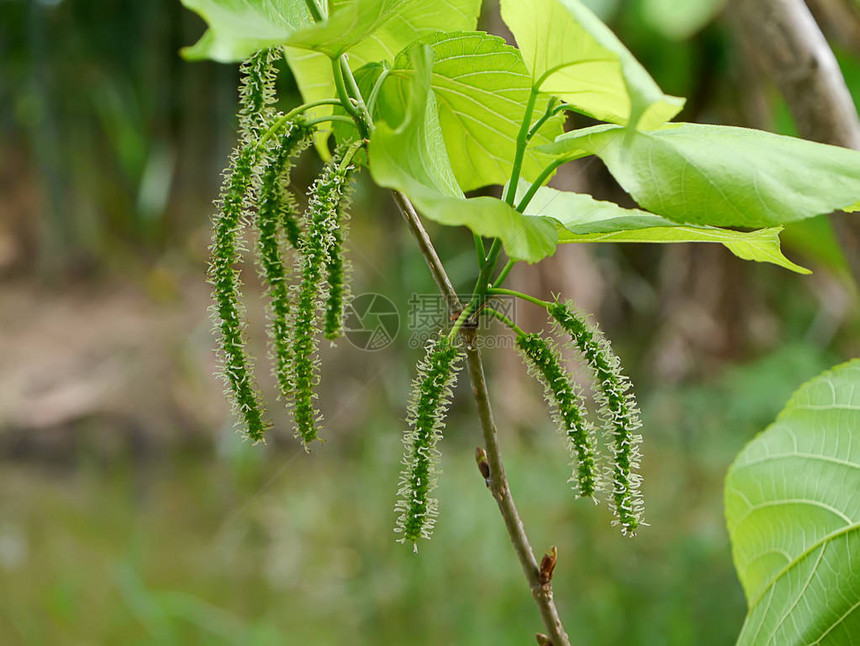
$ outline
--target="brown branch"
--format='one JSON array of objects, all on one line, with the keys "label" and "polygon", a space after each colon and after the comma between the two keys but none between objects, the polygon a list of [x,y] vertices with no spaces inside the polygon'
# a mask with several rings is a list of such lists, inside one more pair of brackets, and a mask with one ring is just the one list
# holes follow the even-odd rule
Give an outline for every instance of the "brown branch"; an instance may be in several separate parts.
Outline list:
[{"label": "brown branch", "polygon": [[[813,16],[803,0],[728,0],[731,20],[753,63],[760,65],[773,80],[786,100],[801,136],[814,141],[860,150],[860,119],[835,57]],[[832,221],[851,266],[855,281],[860,282],[860,230],[844,216],[833,216]]]},{"label": "brown branch", "polygon": [[474,395],[477,405],[483,433],[489,470],[488,487],[497,503],[508,533],[528,582],[553,646],[569,646],[570,642],[561,622],[554,603],[551,582],[551,574],[543,576],[545,582],[541,581],[541,570],[535,557],[513,499],[505,473],[498,441],[482,362],[479,351],[469,339],[467,343],[467,358]]},{"label": "brown branch", "polygon": [[[467,338],[467,357],[472,385],[486,447],[486,453],[479,450],[477,454],[479,467],[498,506],[508,533],[524,572],[548,633],[551,646],[570,646],[569,639],[563,627],[554,603],[551,582],[551,570],[556,565],[553,551],[552,567],[545,565],[543,569],[539,566],[520,519],[506,478],[491,408],[484,370],[479,351],[472,343],[473,339]],[[394,192],[395,199],[414,236],[440,290],[452,304],[461,307],[458,297],[439,257],[413,206],[407,196],[399,192]],[[464,330],[464,334],[473,334],[475,330]]]},{"label": "brown branch", "polygon": [[393,191],[394,198],[400,210],[419,246],[421,252],[440,290],[449,301],[449,305],[459,310],[462,306],[454,288],[427,232],[424,228],[414,207],[406,195],[398,191]]}]

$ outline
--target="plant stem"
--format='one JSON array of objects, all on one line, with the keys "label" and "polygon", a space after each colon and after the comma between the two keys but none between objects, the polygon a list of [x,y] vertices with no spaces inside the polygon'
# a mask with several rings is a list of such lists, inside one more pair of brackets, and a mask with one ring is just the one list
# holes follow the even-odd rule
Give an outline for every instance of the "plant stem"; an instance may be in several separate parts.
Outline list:
[{"label": "plant stem", "polygon": [[516,264],[516,260],[509,260],[498,276],[493,284],[493,288],[498,288],[503,284],[510,272]]},{"label": "plant stem", "polygon": [[555,170],[569,160],[563,159],[561,160],[556,160],[551,163],[544,169],[536,180],[532,184],[515,209],[521,213],[523,213],[528,205],[531,201],[538,190],[552,174]]},{"label": "plant stem", "polygon": [[527,141],[530,141],[549,118],[556,114],[556,110],[554,109],[558,100],[556,97],[552,97],[548,103],[544,115],[532,126],[527,135]]},{"label": "plant stem", "polygon": [[[539,567],[519,516],[506,478],[501,454],[496,435],[496,431],[480,352],[470,340],[466,349],[470,376],[477,405],[490,469],[489,488],[498,505],[506,528],[524,572],[546,628],[552,640],[553,646],[570,646],[569,639],[564,629],[555,606],[550,582],[541,583]],[[441,292],[456,306],[460,308],[460,301],[426,231],[420,221],[414,207],[406,196],[399,192],[394,192],[395,199],[402,213]]]},{"label": "plant stem", "polygon": [[357,125],[361,134],[362,138],[366,138],[368,134],[367,129],[367,125],[352,99],[346,87],[341,60],[340,58],[331,59],[332,70],[338,95],[344,108]]},{"label": "plant stem", "polygon": [[473,233],[473,237],[477,256],[482,267],[486,260],[486,251],[484,246],[484,242],[482,237],[475,233]]},{"label": "plant stem", "polygon": [[545,309],[549,308],[552,304],[548,302],[518,291],[509,289],[493,287],[488,290],[488,294],[499,295],[504,295],[516,297],[539,306]]},{"label": "plant stem", "polygon": [[499,320],[517,334],[517,336],[524,336],[526,333],[511,320],[511,319],[500,312],[490,307],[486,307],[481,311]]},{"label": "plant stem", "polygon": [[505,193],[504,199],[509,205],[513,206],[526,148],[528,143],[528,135],[530,127],[531,119],[534,109],[538,93],[534,88],[530,94],[521,126],[516,142],[516,151],[510,180]]},{"label": "plant stem", "polygon": [[515,505],[505,473],[490,402],[480,351],[471,341],[467,346],[467,360],[472,384],[482,429],[489,466],[488,486],[498,506],[510,538],[528,582],[553,646],[569,646],[570,642],[562,624],[555,606],[550,582],[541,583],[539,566],[537,562]]},{"label": "plant stem", "polygon": [[414,207],[406,195],[397,191],[393,191],[394,198],[415,239],[437,285],[445,297],[450,301],[450,305],[458,309],[462,307],[460,300],[435,249],[429,236],[424,228]]},{"label": "plant stem", "polygon": [[308,8],[314,22],[319,22],[323,19],[318,5],[316,4],[316,0],[305,0],[305,3]]}]

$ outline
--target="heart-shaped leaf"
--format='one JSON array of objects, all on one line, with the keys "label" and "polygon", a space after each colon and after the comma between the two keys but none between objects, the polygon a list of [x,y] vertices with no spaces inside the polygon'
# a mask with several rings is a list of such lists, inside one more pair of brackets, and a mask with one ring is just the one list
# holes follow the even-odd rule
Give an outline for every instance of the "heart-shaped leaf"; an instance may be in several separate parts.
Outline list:
[{"label": "heart-shaped leaf", "polygon": [[600,120],[647,129],[654,128],[673,118],[683,108],[683,99],[665,95],[641,65],[603,22],[578,0],[501,0],[502,17],[514,35],[532,76],[534,86],[565,101]]},{"label": "heart-shaped leaf", "polygon": [[558,238],[554,222],[548,218],[524,216],[504,202],[492,197],[465,198],[457,182],[449,160],[438,119],[436,104],[430,85],[433,51],[425,45],[410,50],[414,72],[405,90],[408,101],[402,121],[397,122],[402,110],[392,110],[391,116],[381,115],[368,147],[369,168],[376,184],[406,193],[425,216],[446,225],[463,225],[482,236],[500,238],[510,258],[536,262],[554,252]]},{"label": "heart-shaped leaf", "polygon": [[[434,60],[430,83],[439,111],[439,119],[453,169],[460,186],[466,191],[492,184],[503,185],[510,176],[516,149],[516,142],[531,91],[531,78],[518,49],[506,44],[503,39],[480,32],[435,33],[419,42],[432,48]],[[549,120],[535,135],[523,161],[522,175],[533,181],[552,160],[550,156],[537,151],[534,146],[551,143],[554,138],[562,133],[561,119],[557,117]],[[410,57],[404,53],[398,56],[384,87],[385,92],[401,96],[414,71]],[[537,103],[537,114],[544,113],[548,98]]]},{"label": "heart-shaped leaf", "polygon": [[856,563],[860,549],[860,361],[854,360],[823,374],[804,385],[794,395],[774,424],[746,446],[730,469],[726,481],[725,506],[735,565],[750,608],[738,642],[742,645],[776,644],[783,646],[817,644],[848,645],[860,632],[860,569]]}]

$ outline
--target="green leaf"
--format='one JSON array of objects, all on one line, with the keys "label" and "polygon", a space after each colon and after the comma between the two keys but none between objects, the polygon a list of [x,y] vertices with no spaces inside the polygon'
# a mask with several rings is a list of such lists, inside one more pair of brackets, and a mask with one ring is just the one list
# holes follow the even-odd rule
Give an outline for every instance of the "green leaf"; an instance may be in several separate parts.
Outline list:
[{"label": "green leaf", "polygon": [[303,0],[182,0],[183,5],[199,14],[210,27],[195,45],[182,49],[182,55],[191,60],[210,59],[221,62],[237,62],[245,59],[258,50],[284,44],[294,33],[313,24],[312,18]]},{"label": "green leaf", "polygon": [[354,50],[357,68],[369,61],[388,60],[423,34],[433,31],[471,29],[475,27],[480,9],[480,0],[440,0],[430,3],[425,0],[332,0],[321,7],[325,20],[315,24],[304,0],[182,0],[184,5],[201,15],[210,27],[197,44],[183,51],[186,56],[193,59],[208,58],[224,62],[236,62],[244,59],[260,49],[287,45],[319,52],[333,58],[349,50]]},{"label": "green leaf", "polygon": [[[745,260],[772,263],[802,274],[810,274],[808,270],[788,260],[781,252],[779,239],[780,227],[744,232],[709,227],[680,225],[659,216],[635,209],[627,209],[610,202],[596,200],[589,195],[556,190],[548,187],[538,189],[525,211],[525,215],[540,215],[554,218],[559,224],[559,243],[610,242],[637,243],[662,243],[705,242],[722,244],[737,256]],[[518,193],[524,193],[529,184],[521,181]]]},{"label": "green leaf", "polygon": [[[430,86],[435,95],[442,131],[454,172],[462,189],[467,191],[491,184],[503,185],[510,177],[516,149],[516,140],[531,92],[531,79],[520,52],[500,38],[481,32],[459,32],[432,35],[419,41],[432,49],[434,57]],[[522,174],[533,181],[552,160],[550,156],[536,151],[534,146],[551,143],[554,138],[562,133],[562,119],[558,117],[549,120],[534,137],[524,159]],[[399,55],[384,86],[385,93],[402,96],[415,71],[407,53]],[[536,115],[544,113],[548,99],[544,98],[536,105]]]},{"label": "green leaf", "polygon": [[[481,0],[440,0],[436,2],[410,2],[394,13],[369,36],[349,49],[349,65],[354,71],[371,62],[394,61],[395,55],[423,36],[439,31],[471,30],[475,28],[480,12]],[[328,56],[315,51],[286,47],[285,54],[303,98],[307,102],[334,97],[336,92]],[[327,150],[323,143],[329,137],[330,129],[319,129],[317,135],[317,148]],[[331,115],[332,108],[327,106],[315,110],[314,116]]]},{"label": "green leaf", "polygon": [[860,152],[744,128],[695,124],[672,124],[666,128],[646,133],[630,131],[616,126],[601,126],[562,135],[555,143],[541,148],[560,157],[577,158],[591,153],[599,156],[624,189],[645,209],[678,222],[719,226],[770,227],[830,212],[856,202],[860,196]]},{"label": "green leaf", "polygon": [[856,212],[860,212],[860,201],[858,201],[858,202],[852,205],[845,207],[844,206],[841,210],[848,213]]},{"label": "green leaf", "polygon": [[404,192],[424,215],[442,224],[453,226],[464,225],[480,235],[499,238],[511,258],[535,262],[553,253],[556,247],[557,233],[553,220],[523,216],[504,202],[492,197],[465,198],[457,182],[446,151],[433,94],[430,90],[432,51],[429,47],[423,46],[409,50],[415,72],[406,90],[408,99],[403,120],[396,126],[398,116],[392,111],[377,123],[368,148],[369,167],[374,180],[379,185]]},{"label": "green leaf", "polygon": [[823,374],[799,388],[775,422],[746,446],[730,469],[726,481],[725,506],[735,565],[750,607],[738,645],[778,644],[784,646],[815,644],[848,645],[860,631],[860,570],[855,564],[860,548],[860,361],[854,360]]},{"label": "green leaf", "polygon": [[648,129],[656,127],[676,116],[683,106],[683,99],[665,95],[641,65],[610,30],[587,8],[578,0],[501,0],[502,17],[515,36],[526,63],[530,68],[534,85],[544,92],[555,95],[580,110],[600,120]]}]

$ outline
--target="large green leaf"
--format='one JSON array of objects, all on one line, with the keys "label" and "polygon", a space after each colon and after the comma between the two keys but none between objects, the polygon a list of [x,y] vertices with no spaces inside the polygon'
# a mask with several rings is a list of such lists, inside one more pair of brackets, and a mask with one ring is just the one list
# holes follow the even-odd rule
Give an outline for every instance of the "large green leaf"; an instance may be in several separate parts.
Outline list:
[{"label": "large green leaf", "polygon": [[562,157],[577,158],[589,153],[599,156],[624,189],[644,208],[677,222],[719,226],[770,227],[830,212],[855,203],[860,197],[860,152],[755,130],[732,127],[695,124],[674,124],[663,129],[646,133],[632,131],[615,126],[604,126],[568,133],[541,149]]},{"label": "large green leaf", "polygon": [[746,446],[730,469],[726,480],[725,507],[735,564],[748,601],[749,611],[738,642],[742,645],[777,644],[781,646],[816,644],[848,645],[860,632],[860,477],[860,361],[853,360],[819,376],[798,389],[774,424]]},{"label": "large green leaf", "polygon": [[210,58],[226,62],[243,60],[259,49],[286,45],[318,52],[333,58],[351,49],[356,59],[356,68],[370,61],[389,60],[418,37],[430,31],[474,29],[480,9],[480,0],[440,0],[430,3],[425,0],[333,0],[323,4],[324,20],[314,24],[304,0],[182,0],[183,4],[201,15],[209,25],[209,29],[198,43],[183,51],[188,58]]},{"label": "large green leaf", "polygon": [[[596,200],[589,195],[557,190],[543,186],[535,194],[525,211],[525,215],[539,215],[551,217],[559,223],[559,243],[610,242],[639,243],[667,243],[698,242],[721,243],[741,259],[772,263],[799,273],[808,274],[808,270],[788,260],[781,252],[779,239],[780,227],[744,232],[701,226],[679,225],[659,216],[635,209],[627,209],[610,202]],[[523,193],[529,184],[522,182],[517,193]]]},{"label": "large green leaf", "polygon": [[[396,55],[409,45],[426,35],[439,31],[457,31],[475,29],[480,12],[481,0],[439,0],[434,2],[410,2],[394,13],[372,33],[349,49],[349,61],[351,69],[356,70],[369,63],[384,61],[393,62]],[[335,85],[328,56],[317,51],[286,47],[285,54],[305,103],[335,96]],[[328,138],[329,129],[319,129],[316,140],[321,144]],[[316,116],[332,114],[332,107],[321,107],[312,112]],[[318,149],[326,150],[323,145],[318,145]]]},{"label": "large green leaf", "polygon": [[[442,131],[454,172],[462,189],[467,191],[491,184],[504,184],[510,176],[516,149],[516,140],[531,92],[531,78],[519,51],[505,43],[503,39],[480,32],[437,33],[420,41],[432,48],[434,59],[430,84],[435,95]],[[522,175],[533,181],[551,161],[551,157],[535,150],[535,146],[549,143],[562,132],[561,118],[555,118],[548,121],[534,137],[524,159]],[[384,87],[385,94],[404,95],[404,85],[410,83],[414,71],[410,57],[405,53],[398,56]],[[548,99],[542,99],[537,106],[538,113],[543,113]]]},{"label": "large green leaf", "polygon": [[601,120],[648,129],[656,127],[674,117],[683,107],[683,99],[665,95],[641,65],[610,30],[587,8],[578,0],[501,0],[502,17],[514,35],[532,75],[534,85],[542,91],[557,96],[580,110]]},{"label": "large green leaf", "polygon": [[382,118],[377,124],[368,148],[369,167],[376,184],[406,193],[425,216],[446,225],[464,225],[480,235],[499,238],[512,258],[535,262],[553,253],[556,247],[557,231],[551,219],[523,216],[504,202],[491,197],[465,199],[451,168],[440,127],[434,96],[430,89],[432,50],[426,46],[410,49],[414,73],[405,89],[408,102],[403,120],[397,125],[397,115]]},{"label": "large green leaf", "polygon": [[210,27],[196,44],[183,50],[183,55],[192,60],[208,58],[222,62],[235,62],[243,60],[258,50],[284,44],[294,33],[313,24],[312,18],[303,0],[182,0],[183,5],[199,14]]}]

